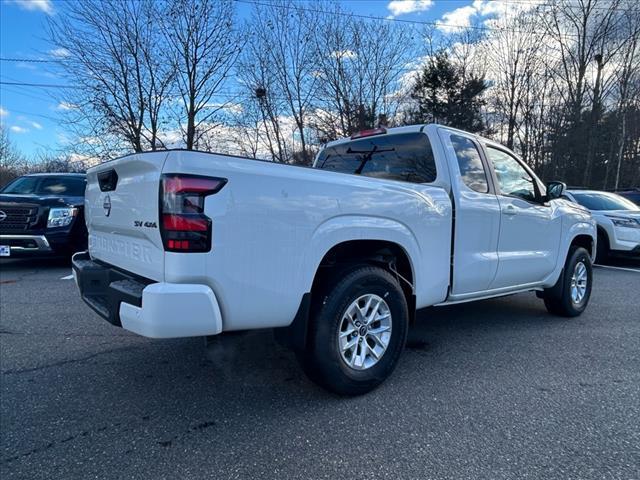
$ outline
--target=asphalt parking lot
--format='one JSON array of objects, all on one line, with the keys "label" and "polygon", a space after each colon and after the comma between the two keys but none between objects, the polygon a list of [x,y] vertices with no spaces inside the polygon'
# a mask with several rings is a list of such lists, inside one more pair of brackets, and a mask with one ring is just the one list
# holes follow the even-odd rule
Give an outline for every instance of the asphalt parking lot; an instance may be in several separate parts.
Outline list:
[{"label": "asphalt parking lot", "polygon": [[9,261],[0,263],[0,350],[1,354],[0,477],[6,479],[75,478],[481,478],[635,479],[640,472],[640,265],[619,265],[630,270],[597,268],[591,305],[583,316],[570,320],[550,316],[533,293],[421,312],[411,334],[408,348],[393,377],[372,394],[352,399],[337,398],[307,381],[291,354],[275,344],[269,331],[229,337],[205,348],[203,339],[152,341],[134,335],[105,323],[80,301],[67,265],[58,261]]}]

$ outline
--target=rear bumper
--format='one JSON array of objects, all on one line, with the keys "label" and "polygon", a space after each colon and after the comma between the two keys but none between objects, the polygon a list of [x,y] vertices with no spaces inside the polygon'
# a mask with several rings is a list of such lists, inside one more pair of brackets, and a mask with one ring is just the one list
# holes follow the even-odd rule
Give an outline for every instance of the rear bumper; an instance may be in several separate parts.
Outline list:
[{"label": "rear bumper", "polygon": [[111,323],[137,334],[152,338],[170,338],[215,335],[222,332],[222,318],[217,300],[212,290],[207,285],[193,284],[155,283],[104,264],[92,261],[86,251],[73,255],[73,272],[83,300],[99,315]]}]

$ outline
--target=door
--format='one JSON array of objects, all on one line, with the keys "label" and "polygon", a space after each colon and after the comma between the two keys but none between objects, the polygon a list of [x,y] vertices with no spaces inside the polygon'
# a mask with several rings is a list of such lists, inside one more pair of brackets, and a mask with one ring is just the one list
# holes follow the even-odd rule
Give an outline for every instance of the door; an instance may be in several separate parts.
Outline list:
[{"label": "door", "polygon": [[486,290],[494,279],[498,266],[497,247],[500,217],[500,208],[490,176],[488,166],[480,155],[480,148],[474,136],[441,128],[440,134],[449,159],[454,216],[452,280],[451,295],[469,294]]},{"label": "door", "polygon": [[488,145],[486,149],[487,156],[494,170],[501,218],[498,246],[498,269],[495,279],[491,285],[491,289],[503,288],[540,282],[552,273],[556,265],[561,235],[561,216],[552,202],[541,203],[541,185],[533,173],[511,153],[495,146]]}]

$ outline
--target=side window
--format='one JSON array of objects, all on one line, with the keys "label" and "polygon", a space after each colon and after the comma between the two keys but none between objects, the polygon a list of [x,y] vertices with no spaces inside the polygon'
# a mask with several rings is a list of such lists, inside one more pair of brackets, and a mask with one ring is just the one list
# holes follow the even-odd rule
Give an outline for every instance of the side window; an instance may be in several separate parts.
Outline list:
[{"label": "side window", "polygon": [[458,135],[451,135],[450,139],[455,152],[462,179],[466,186],[475,191],[481,193],[487,193],[489,189],[485,170],[478,150],[472,140],[466,137]]},{"label": "side window", "polygon": [[534,184],[534,180],[524,167],[513,157],[505,152],[488,146],[487,153],[489,158],[493,165],[497,178],[501,194],[519,197],[529,201],[533,201],[537,198]]},{"label": "side window", "polygon": [[364,176],[418,183],[429,183],[434,181],[437,176],[435,161],[431,145],[425,133],[412,133],[374,136],[326,148],[320,154],[316,162],[316,168],[335,171],[343,173],[358,173]]}]

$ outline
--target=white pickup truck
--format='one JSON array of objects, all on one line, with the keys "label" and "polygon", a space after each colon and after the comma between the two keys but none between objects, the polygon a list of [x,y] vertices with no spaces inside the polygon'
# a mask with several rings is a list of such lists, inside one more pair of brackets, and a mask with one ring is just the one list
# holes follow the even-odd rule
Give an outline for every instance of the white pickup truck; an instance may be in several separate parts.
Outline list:
[{"label": "white pickup truck", "polygon": [[526,165],[504,146],[468,133],[437,125],[369,130],[328,144],[318,155],[312,168],[192,151],[174,150],[131,155],[93,167],[87,174],[85,213],[89,236],[89,250],[73,256],[74,275],[85,303],[111,323],[143,336],[161,338],[215,335],[230,331],[275,328],[277,339],[294,349],[305,371],[315,382],[339,394],[360,395],[376,387],[392,372],[404,347],[410,322],[418,309],[536,290],[550,312],[565,316],[577,316],[587,307],[592,287],[592,259],[596,246],[596,225],[587,210],[561,198],[565,185],[555,181],[545,186]]}]

